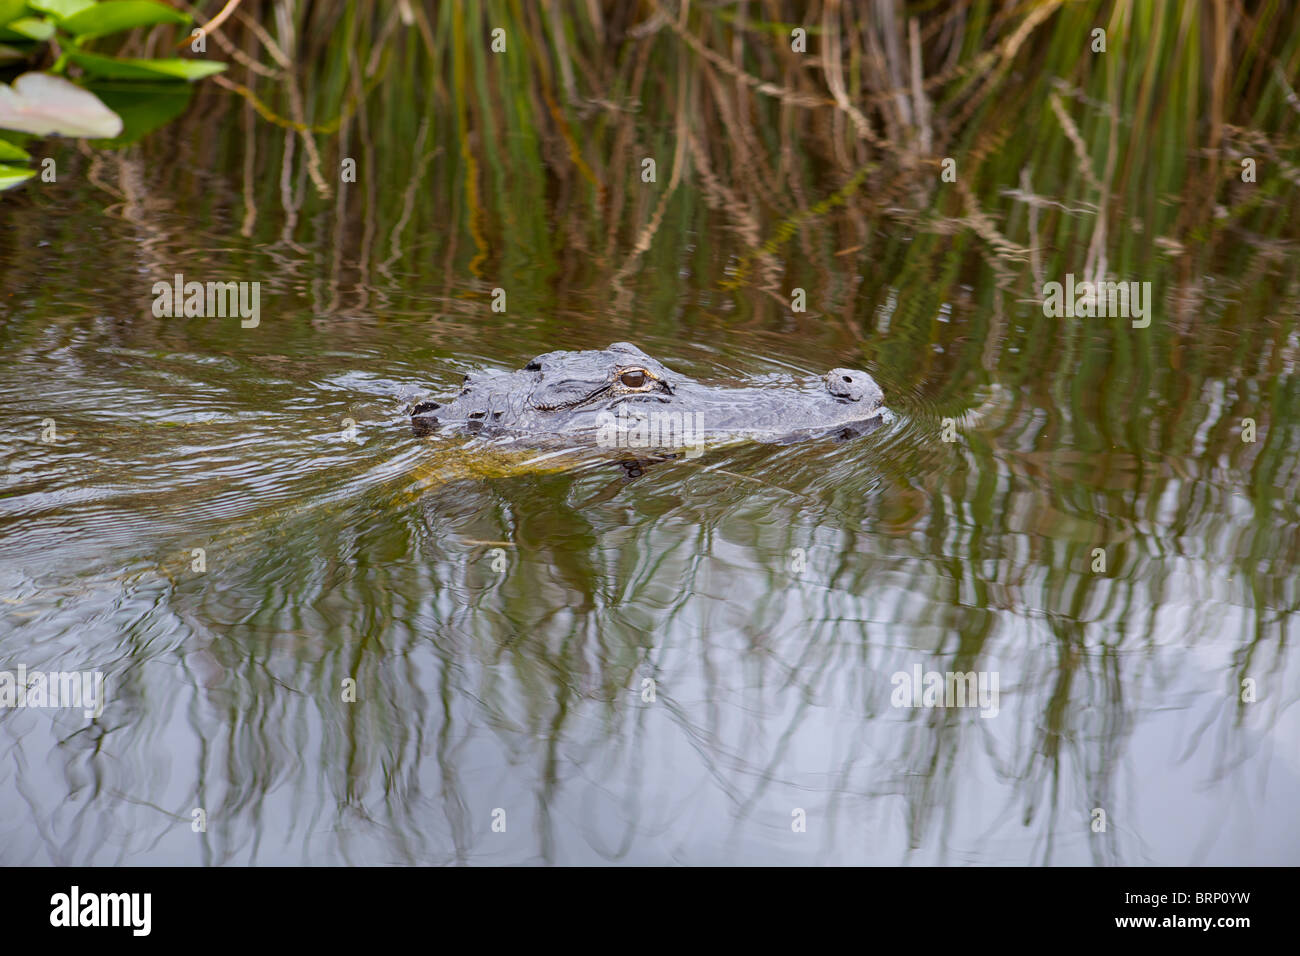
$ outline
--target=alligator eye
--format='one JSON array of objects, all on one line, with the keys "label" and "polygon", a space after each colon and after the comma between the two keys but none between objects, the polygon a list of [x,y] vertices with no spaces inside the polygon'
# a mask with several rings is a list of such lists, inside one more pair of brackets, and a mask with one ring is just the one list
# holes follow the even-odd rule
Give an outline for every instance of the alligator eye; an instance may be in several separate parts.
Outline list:
[{"label": "alligator eye", "polygon": [[644,370],[636,369],[623,372],[620,376],[620,380],[625,387],[632,388],[640,388],[644,386],[649,378],[647,374]]}]

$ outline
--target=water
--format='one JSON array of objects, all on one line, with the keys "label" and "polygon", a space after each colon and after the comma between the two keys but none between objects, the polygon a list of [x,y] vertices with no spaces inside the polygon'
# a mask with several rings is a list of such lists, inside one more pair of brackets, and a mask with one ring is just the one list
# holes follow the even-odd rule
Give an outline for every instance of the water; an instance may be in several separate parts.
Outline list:
[{"label": "water", "polygon": [[[1153,241],[1130,248],[1128,276],[1156,277],[1158,308],[1148,331],[1119,320],[1046,319],[1028,281],[1005,283],[987,250],[953,243],[914,253],[914,229],[883,215],[863,250],[834,258],[793,254],[781,284],[726,286],[751,247],[722,219],[698,210],[666,218],[662,241],[613,282],[637,235],[616,236],[613,257],[577,247],[587,216],[552,196],[538,212],[554,235],[503,229],[485,265],[466,226],[454,139],[413,193],[383,184],[373,200],[315,196],[292,135],[261,129],[253,183],[244,177],[243,118],[205,98],[191,117],[125,154],[50,145],[65,171],[58,186],[6,195],[0,207],[0,457],[0,670],[102,672],[104,708],[0,710],[0,862],[41,864],[464,863],[1294,864],[1300,861],[1300,669],[1292,652],[1300,595],[1298,301],[1293,264],[1250,248],[1173,282]],[[630,340],[684,374],[730,380],[863,366],[880,381],[896,419],[857,442],[742,447],[652,466],[636,479],[598,459],[553,472],[477,467],[463,440],[414,437],[404,411],[477,367],[513,368],[552,348],[596,348]],[[261,281],[261,322],[152,316],[152,283],[173,276]],[[995,707],[894,707],[895,675],[919,669],[996,675]],[[406,156],[412,140],[379,129],[372,150]],[[813,308],[798,314],[772,288],[807,287]],[[802,242],[852,247],[812,220]],[[1086,247],[1063,242],[1059,262],[1084,261]],[[490,310],[495,287],[509,287],[506,313]],[[1256,420],[1258,441],[1242,441],[1243,418]]]}]

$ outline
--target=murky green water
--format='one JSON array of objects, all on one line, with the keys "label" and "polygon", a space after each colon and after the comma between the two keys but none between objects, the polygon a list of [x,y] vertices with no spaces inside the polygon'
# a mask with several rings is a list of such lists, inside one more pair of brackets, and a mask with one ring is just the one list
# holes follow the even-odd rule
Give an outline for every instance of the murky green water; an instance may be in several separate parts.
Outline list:
[{"label": "murky green water", "polygon": [[[727,287],[754,246],[686,180],[646,255],[628,257],[655,201],[629,198],[619,227],[540,184],[534,209],[502,203],[530,221],[470,229],[461,145],[435,109],[427,138],[372,120],[359,183],[316,196],[297,137],[264,125],[216,92],[136,150],[101,154],[53,143],[61,180],[0,201],[0,670],[102,672],[105,708],[0,710],[0,861],[7,863],[1300,863],[1300,668],[1292,651],[1300,597],[1300,331],[1294,248],[1244,242],[1180,271],[1150,233],[1115,240],[1124,278],[1154,280],[1153,323],[1044,317],[1032,279],[1007,280],[985,250],[895,211],[864,224],[808,219],[770,281],[751,273]],[[855,443],[747,447],[656,465],[634,480],[601,460],[558,473],[476,474],[455,467],[463,442],[413,437],[404,409],[481,366],[514,368],[548,349],[598,347],[628,339],[680,371],[711,380],[862,366],[879,380],[897,420]],[[261,282],[261,320],[153,317],[151,284],[180,272],[193,279]],[[893,707],[893,674],[920,669],[997,675],[997,709]],[[1086,243],[1045,237],[1049,279],[1084,270]],[[536,165],[498,153],[478,158],[493,183],[538,177]],[[809,206],[840,178],[807,179]],[[1038,192],[1062,199],[1067,187],[1039,174]],[[808,289],[809,312],[788,307],[793,287]],[[509,293],[505,314],[490,309],[496,287]]]}]

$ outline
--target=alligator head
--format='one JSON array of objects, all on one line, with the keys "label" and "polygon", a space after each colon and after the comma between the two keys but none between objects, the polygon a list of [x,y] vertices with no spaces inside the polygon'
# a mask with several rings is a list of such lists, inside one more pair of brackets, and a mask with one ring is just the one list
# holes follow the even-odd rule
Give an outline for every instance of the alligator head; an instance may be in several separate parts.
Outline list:
[{"label": "alligator head", "polygon": [[703,384],[668,368],[632,344],[616,342],[603,351],[554,351],[538,356],[518,371],[476,373],[465,376],[460,392],[452,400],[421,402],[412,409],[412,422],[419,435],[447,427],[485,435],[513,437],[534,444],[596,444],[601,446],[663,450],[739,440],[790,441],[811,437],[854,437],[879,424],[885,412],[882,390],[865,371],[840,368],[804,381],[731,386]]}]

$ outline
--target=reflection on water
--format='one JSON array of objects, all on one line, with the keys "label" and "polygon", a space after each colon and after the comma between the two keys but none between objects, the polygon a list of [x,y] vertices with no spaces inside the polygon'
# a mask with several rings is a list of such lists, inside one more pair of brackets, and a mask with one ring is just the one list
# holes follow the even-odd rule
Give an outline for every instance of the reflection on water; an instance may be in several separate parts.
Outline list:
[{"label": "reflection on water", "polygon": [[[1143,337],[1121,322],[1045,319],[1030,281],[938,230],[915,241],[883,218],[869,250],[837,259],[793,257],[779,286],[809,288],[816,314],[790,312],[756,274],[729,290],[724,279],[757,244],[732,222],[676,208],[641,265],[620,275],[635,229],[613,257],[548,246],[556,272],[541,281],[523,265],[544,237],[503,229],[484,263],[472,228],[435,229],[437,203],[462,203],[463,158],[449,145],[422,188],[434,205],[314,197],[291,134],[259,127],[255,160],[285,179],[242,197],[245,124],[211,97],[176,127],[123,154],[66,153],[67,185],[5,198],[0,246],[0,456],[0,670],[103,672],[108,692],[103,715],[30,707],[0,711],[0,861],[7,863],[1225,863],[1300,863],[1300,671],[1289,649],[1300,604],[1300,391],[1295,260],[1243,243],[1217,271],[1179,277],[1154,244],[1128,251],[1131,275],[1158,280],[1156,319]],[[701,380],[865,367],[879,380],[897,419],[856,442],[740,447],[651,466],[637,479],[599,459],[556,471],[519,470],[467,439],[414,437],[404,410],[480,366],[515,368],[537,353],[627,340]],[[150,284],[178,272],[262,281],[262,323],[152,317]],[[997,675],[997,708],[895,707],[896,675],[917,670]],[[180,182],[161,159],[187,141],[224,145],[190,160],[203,183]],[[570,241],[587,226],[586,212],[551,196],[543,212]],[[417,141],[374,121],[377,150]],[[799,243],[822,244],[834,222],[808,221]],[[1053,262],[1082,261],[1087,248],[1063,237]],[[489,308],[497,284],[511,286],[507,314]]]}]

